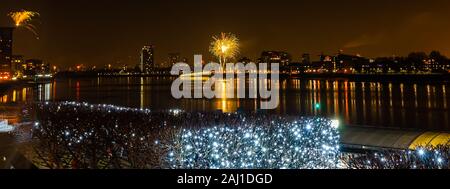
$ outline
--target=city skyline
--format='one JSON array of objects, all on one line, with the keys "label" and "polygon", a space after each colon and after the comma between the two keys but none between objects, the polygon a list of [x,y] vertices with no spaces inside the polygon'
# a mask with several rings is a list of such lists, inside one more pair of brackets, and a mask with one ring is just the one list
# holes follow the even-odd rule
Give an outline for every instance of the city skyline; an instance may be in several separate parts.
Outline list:
[{"label": "city skyline", "polygon": [[[307,1],[296,2],[288,1],[273,3],[266,1],[248,1],[244,2],[230,1],[217,7],[217,2],[187,2],[167,3],[159,1],[150,2],[136,1],[129,3],[108,2],[108,6],[104,6],[104,1],[89,2],[85,1],[69,2],[35,1],[17,2],[7,0],[0,9],[0,13],[5,15],[0,17],[1,26],[12,26],[13,24],[6,15],[9,11],[24,9],[40,12],[42,17],[36,21],[39,29],[40,39],[38,40],[30,33],[22,29],[15,30],[14,54],[24,55],[31,58],[39,58],[61,67],[67,67],[79,64],[101,66],[108,64],[116,66],[126,64],[132,66],[139,64],[140,49],[147,44],[155,45],[155,63],[167,62],[168,53],[177,52],[191,61],[194,54],[203,54],[208,61],[214,59],[207,49],[212,36],[221,32],[233,32],[241,41],[241,52],[239,57],[249,57],[253,59],[259,57],[262,51],[268,50],[285,51],[291,53],[294,60],[299,61],[303,53],[310,53],[312,59],[317,59],[322,52],[326,54],[336,53],[340,49],[349,54],[360,54],[367,57],[389,56],[393,55],[406,56],[409,52],[438,50],[447,56],[450,52],[446,44],[450,39],[445,35],[450,28],[445,22],[446,10],[450,3],[441,1],[425,2],[420,1],[400,2],[358,2],[349,0],[342,2],[323,1],[318,3]],[[227,14],[217,14],[217,12],[227,12]],[[274,14],[267,14],[268,10]]]}]

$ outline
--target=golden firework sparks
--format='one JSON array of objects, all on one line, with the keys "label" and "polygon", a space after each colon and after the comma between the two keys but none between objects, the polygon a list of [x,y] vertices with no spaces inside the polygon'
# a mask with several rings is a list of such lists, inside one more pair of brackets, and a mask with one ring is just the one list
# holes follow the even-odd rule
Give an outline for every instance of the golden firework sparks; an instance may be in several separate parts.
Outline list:
[{"label": "golden firework sparks", "polygon": [[39,13],[31,11],[24,10],[20,10],[22,11],[12,12],[7,15],[10,16],[13,20],[14,21],[16,26],[18,27],[20,26],[27,25],[33,18],[34,17],[39,16]]},{"label": "golden firework sparks", "polygon": [[234,34],[228,33],[222,33],[218,36],[213,36],[213,40],[211,43],[210,47],[210,51],[213,55],[218,57],[221,64],[227,63],[226,62],[226,60],[232,58],[236,57],[236,56],[239,52],[239,40]]},{"label": "golden firework sparks", "polygon": [[38,33],[37,35],[36,27],[30,23],[33,19],[34,18],[39,16],[41,15],[37,12],[30,11],[24,10],[20,10],[22,11],[12,12],[11,12],[8,14],[14,22],[16,27],[23,27],[27,29],[33,33],[38,39]]}]

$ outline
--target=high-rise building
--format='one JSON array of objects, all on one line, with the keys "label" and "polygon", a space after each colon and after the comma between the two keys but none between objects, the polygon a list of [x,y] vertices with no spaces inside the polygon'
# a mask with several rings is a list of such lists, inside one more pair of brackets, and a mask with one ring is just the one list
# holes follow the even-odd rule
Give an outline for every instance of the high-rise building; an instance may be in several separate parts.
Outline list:
[{"label": "high-rise building", "polygon": [[152,45],[149,46],[144,46],[141,51],[140,64],[140,68],[141,72],[149,73],[154,67],[154,46]]},{"label": "high-rise building", "polygon": [[15,28],[7,27],[0,27],[0,71],[5,72],[10,72],[11,70],[11,62],[13,47],[13,29]]}]

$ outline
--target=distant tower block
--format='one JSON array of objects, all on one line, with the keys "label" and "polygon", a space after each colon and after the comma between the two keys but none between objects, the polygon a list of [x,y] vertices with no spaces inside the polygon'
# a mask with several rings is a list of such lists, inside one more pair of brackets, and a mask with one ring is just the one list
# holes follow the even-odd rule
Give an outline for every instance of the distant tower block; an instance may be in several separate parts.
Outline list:
[{"label": "distant tower block", "polygon": [[147,73],[151,71],[154,67],[154,46],[152,45],[148,45],[150,46],[144,46],[141,51],[140,64],[140,68],[141,72]]},{"label": "distant tower block", "polygon": [[8,27],[0,27],[0,71],[5,72],[10,72],[11,70],[11,60],[13,52],[13,32],[14,28]]}]

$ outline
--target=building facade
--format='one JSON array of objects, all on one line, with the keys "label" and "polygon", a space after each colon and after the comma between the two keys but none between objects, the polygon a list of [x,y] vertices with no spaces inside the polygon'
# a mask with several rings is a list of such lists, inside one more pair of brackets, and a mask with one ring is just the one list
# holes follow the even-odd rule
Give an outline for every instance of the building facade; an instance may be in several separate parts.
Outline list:
[{"label": "building facade", "polygon": [[154,46],[152,45],[148,45],[150,46],[144,46],[141,51],[140,62],[140,71],[144,73],[148,73],[155,67],[154,56]]},{"label": "building facade", "polygon": [[3,72],[11,72],[11,62],[13,51],[13,32],[14,28],[6,27],[0,27],[0,71]]},{"label": "building facade", "polygon": [[278,51],[265,51],[261,53],[261,56],[259,60],[260,63],[269,63],[267,64],[274,63],[279,63],[281,69],[286,68],[288,67],[290,62],[291,62],[292,58],[290,54],[286,52]]},{"label": "building facade", "polygon": [[24,60],[24,56],[20,55],[13,55],[11,59],[11,69],[12,73],[19,72],[23,71],[26,67],[25,61]]}]

